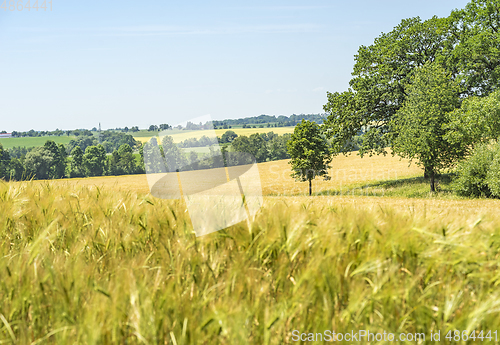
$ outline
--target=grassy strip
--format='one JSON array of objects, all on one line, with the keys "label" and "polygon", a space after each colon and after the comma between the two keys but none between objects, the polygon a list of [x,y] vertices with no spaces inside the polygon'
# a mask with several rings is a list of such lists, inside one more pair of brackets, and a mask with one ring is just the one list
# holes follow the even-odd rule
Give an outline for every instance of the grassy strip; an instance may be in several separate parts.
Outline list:
[{"label": "grassy strip", "polygon": [[343,186],[344,187],[319,192],[317,195],[340,195],[390,197],[415,198],[429,198],[452,199],[466,199],[455,194],[452,186],[454,174],[450,173],[441,175],[437,178],[436,183],[437,190],[434,194],[430,192],[430,188],[429,181],[422,176],[411,177],[392,180],[379,181],[367,184],[359,183]]}]

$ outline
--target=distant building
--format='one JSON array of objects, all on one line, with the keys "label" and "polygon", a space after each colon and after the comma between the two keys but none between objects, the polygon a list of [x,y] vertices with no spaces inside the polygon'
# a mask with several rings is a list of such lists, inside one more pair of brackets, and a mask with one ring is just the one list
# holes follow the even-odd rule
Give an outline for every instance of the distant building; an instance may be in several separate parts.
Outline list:
[{"label": "distant building", "polygon": [[4,134],[0,134],[0,138],[11,138],[12,136],[12,134],[10,133],[2,133]]}]

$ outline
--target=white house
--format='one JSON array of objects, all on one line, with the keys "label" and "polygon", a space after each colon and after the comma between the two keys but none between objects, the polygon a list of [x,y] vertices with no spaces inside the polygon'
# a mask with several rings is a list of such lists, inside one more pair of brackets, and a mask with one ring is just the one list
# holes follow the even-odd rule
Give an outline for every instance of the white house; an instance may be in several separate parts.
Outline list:
[{"label": "white house", "polygon": [[11,138],[12,136],[12,134],[10,133],[2,133],[1,135],[0,133],[0,138]]}]

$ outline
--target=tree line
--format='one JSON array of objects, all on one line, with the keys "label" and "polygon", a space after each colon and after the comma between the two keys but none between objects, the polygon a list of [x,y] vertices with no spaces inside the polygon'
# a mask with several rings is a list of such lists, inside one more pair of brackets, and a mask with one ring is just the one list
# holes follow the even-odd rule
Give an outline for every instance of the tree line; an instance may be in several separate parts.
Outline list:
[{"label": "tree line", "polygon": [[[221,167],[231,164],[225,160],[228,157],[236,158],[240,153],[246,153],[245,160],[231,163],[242,164],[246,164],[251,163],[254,159],[257,163],[278,160],[290,158],[287,149],[287,143],[290,139],[290,134],[279,135],[273,132],[264,133],[258,134],[256,133],[249,136],[239,136],[232,131],[228,131],[222,135],[222,138],[216,138],[220,149],[216,149],[213,145],[208,147],[210,152],[206,153],[200,153],[184,149],[186,140],[178,144],[174,143],[172,136],[165,136],[159,144],[154,137],[148,144],[141,147],[140,152],[143,161],[145,165],[146,172],[159,172],[207,169]],[[213,139],[205,137],[203,137],[199,140],[210,144]],[[200,142],[197,140],[189,139],[188,142]],[[252,160],[247,159],[252,156]]]},{"label": "tree line", "polygon": [[100,144],[89,146],[84,151],[78,146],[72,149],[70,157],[64,144],[56,144],[53,140],[48,140],[43,146],[33,148],[19,158],[10,155],[10,150],[3,149],[0,143],[0,178],[7,180],[15,180],[17,181],[35,179],[59,179],[69,177],[80,177],[113,175],[132,174],[143,173],[144,169],[136,158],[131,147],[127,143],[123,144],[109,155],[107,155],[104,146]]},{"label": "tree line", "polygon": [[92,132],[86,129],[65,130],[61,130],[57,129],[53,131],[36,131],[32,129],[24,132],[12,131],[12,137],[32,137],[55,136],[62,136],[64,135],[69,136],[92,135]]},{"label": "tree line", "polygon": [[[94,136],[82,136],[71,141],[67,146],[48,140],[44,146],[27,149],[19,147],[7,150],[0,145],[0,178],[7,180],[52,179],[113,175],[136,174],[145,173],[144,156],[148,154],[148,147],[134,141],[130,144],[122,133],[110,133],[103,137],[104,143],[98,144]],[[158,146],[163,156],[174,160],[173,164],[177,166],[188,166],[192,169],[206,169],[214,167],[218,164],[214,159],[215,153],[205,154],[192,151],[188,152],[189,145],[202,143],[208,145],[219,144],[222,152],[242,152],[251,154],[259,162],[284,159],[289,158],[286,147],[291,134],[279,135],[272,132],[245,136],[239,136],[232,131],[228,131],[219,138],[210,138],[206,137],[176,144],[171,136],[166,136]],[[111,152],[106,147],[106,141],[115,139]],[[134,154],[134,149],[138,149],[138,154]]]},{"label": "tree line", "polygon": [[74,148],[78,146],[84,151],[90,146],[96,146],[100,143],[103,147],[106,153],[111,153],[116,150],[121,146],[125,144],[129,145],[132,149],[139,149],[140,144],[132,135],[108,130],[100,133],[96,136],[91,133],[86,135],[82,135],[77,137],[69,141],[67,148],[67,153],[71,153]]},{"label": "tree line", "polygon": [[313,121],[319,124],[322,123],[325,118],[325,114],[293,114],[289,116],[279,115],[281,116],[267,115],[263,114],[263,115],[238,119],[216,120],[213,121],[213,125],[216,127],[242,125],[253,127],[253,125],[263,125],[270,124],[275,124],[277,125],[272,127],[293,126],[299,123],[303,120]]}]

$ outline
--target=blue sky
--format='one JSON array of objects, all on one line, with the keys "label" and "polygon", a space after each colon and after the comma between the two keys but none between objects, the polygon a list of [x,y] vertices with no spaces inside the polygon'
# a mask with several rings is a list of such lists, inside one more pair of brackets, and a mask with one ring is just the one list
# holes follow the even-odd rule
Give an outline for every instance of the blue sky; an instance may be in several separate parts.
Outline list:
[{"label": "blue sky", "polygon": [[435,16],[446,16],[455,8],[463,8],[467,2],[462,0],[404,1],[383,0],[377,1],[199,1],[96,1],[52,0],[52,11],[12,11],[0,9],[0,130],[10,131],[91,128],[101,122],[103,129],[136,125],[142,128],[161,123],[176,124],[208,113],[215,119],[247,117],[263,114],[282,115],[323,112],[322,107],[326,100],[326,91],[342,91],[347,89],[356,51],[360,45],[369,45],[382,32],[388,32],[404,18],[419,16],[424,19]]}]

